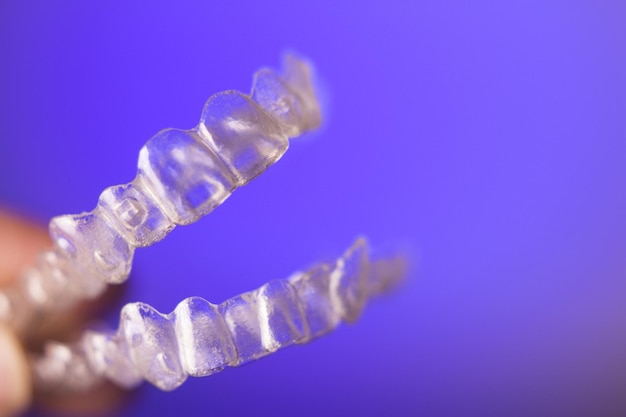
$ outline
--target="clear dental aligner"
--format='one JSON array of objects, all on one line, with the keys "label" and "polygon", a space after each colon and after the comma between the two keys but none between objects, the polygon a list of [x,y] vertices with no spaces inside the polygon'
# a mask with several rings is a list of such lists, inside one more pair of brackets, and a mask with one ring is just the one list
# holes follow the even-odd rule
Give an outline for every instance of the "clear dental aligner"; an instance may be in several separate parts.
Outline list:
[{"label": "clear dental aligner", "polygon": [[113,333],[89,331],[73,346],[49,342],[43,356],[33,359],[32,368],[36,385],[43,390],[85,390],[105,378],[130,389],[145,379],[163,390],[171,390],[182,384],[188,376],[200,377],[214,374],[229,366],[237,366],[262,357],[292,344],[303,344],[336,328],[341,320],[352,322],[357,319],[368,298],[385,291],[400,281],[404,273],[404,260],[399,257],[380,258],[373,261],[369,259],[365,240],[361,237],[334,263],[317,265],[307,271],[294,274],[288,279],[272,281],[253,291],[236,296],[216,306],[199,297],[186,298],[171,313],[163,315],[145,303],[129,303],[122,309],[118,331]]},{"label": "clear dental aligner", "polygon": [[135,248],[148,246],[164,238],[177,225],[185,225],[195,222],[221,204],[236,188],[245,184],[260,174],[284,154],[289,144],[288,140],[320,125],[320,111],[313,89],[308,64],[288,54],[281,75],[269,69],[262,69],[255,73],[251,95],[235,91],[226,91],[214,95],[206,102],[199,124],[191,130],[167,129],[155,134],[140,151],[136,178],[129,183],[108,188],[101,194],[97,206],[93,211],[76,215],[66,215],[53,218],[49,229],[55,248],[42,253],[34,267],[24,273],[16,286],[0,293],[0,321],[5,321],[18,330],[26,328],[34,317],[44,311],[67,307],[80,299],[97,297],[108,283],[121,283],[128,278]]}]

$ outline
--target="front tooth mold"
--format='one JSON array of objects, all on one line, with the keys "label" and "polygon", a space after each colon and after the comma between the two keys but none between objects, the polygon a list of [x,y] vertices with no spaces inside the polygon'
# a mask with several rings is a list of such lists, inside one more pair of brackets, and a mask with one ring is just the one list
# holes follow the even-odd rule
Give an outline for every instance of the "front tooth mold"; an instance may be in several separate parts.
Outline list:
[{"label": "front tooth mold", "polygon": [[179,345],[181,360],[184,370],[188,375],[198,377],[207,376],[222,370],[224,366],[237,362],[237,352],[227,326],[222,315],[216,306],[199,297],[191,297],[178,304],[174,312],[176,333]]},{"label": "front tooth mold", "polygon": [[232,364],[242,364],[259,358],[268,354],[269,352],[263,344],[261,333],[261,326],[257,312],[257,301],[253,291],[232,298],[219,305],[219,312],[224,318],[229,334],[232,339],[237,352],[237,356]]},{"label": "front tooth mold", "polygon": [[257,294],[258,314],[260,318],[262,342],[267,351],[274,351],[282,347],[288,346],[294,343],[301,343],[309,339],[309,332],[308,325],[294,287],[286,280],[275,280],[266,284],[259,289]]},{"label": "front tooth mold", "polygon": [[308,130],[316,128],[321,122],[321,114],[319,105],[314,92],[310,66],[304,62],[291,55],[286,55],[283,64],[284,71],[282,76],[278,74],[272,69],[264,68],[255,73],[251,97],[256,102],[276,119],[282,126],[283,130],[288,137],[296,136]]},{"label": "front tooth mold", "polygon": [[318,337],[334,329],[341,320],[341,316],[334,304],[331,294],[331,285],[330,275],[331,269],[328,264],[321,264],[306,272],[297,274],[290,280],[297,293],[300,301],[300,305],[307,322],[307,324],[311,337]]},{"label": "front tooth mold", "polygon": [[[360,238],[332,265],[322,264],[284,280],[271,281],[258,289],[232,298],[216,306],[201,298],[193,297],[182,301],[171,314],[163,315],[144,303],[130,303],[123,308],[118,331],[112,336],[89,331],[73,349],[78,366],[86,361],[92,372],[90,380],[104,377],[126,386],[133,386],[142,378],[165,390],[174,389],[189,376],[208,376],[228,366],[237,366],[267,355],[283,347],[298,343],[305,343],[336,328],[342,319],[352,321],[357,317],[367,299],[398,283],[404,272],[403,263],[394,258],[371,261],[367,258],[366,243]],[[64,382],[53,378],[45,370],[46,356],[35,360],[35,369],[42,369],[36,378],[40,387],[53,387]],[[370,276],[371,271],[376,271],[375,276]],[[385,271],[378,267],[382,263]]]},{"label": "front tooth mold", "polygon": [[234,180],[229,171],[217,156],[208,147],[201,143],[199,138],[194,132],[174,129],[167,129],[154,136],[142,149],[139,156],[139,169],[138,176],[142,178],[148,190],[162,206],[174,223],[184,225],[197,221],[225,200],[235,188]]},{"label": "front tooth mold", "polygon": [[359,238],[346,252],[342,257],[338,259],[330,276],[331,288],[331,295],[343,319],[349,322],[354,322],[359,316],[367,298],[367,283],[370,265],[367,255],[367,245],[364,238]]},{"label": "front tooth mold", "polygon": [[[67,307],[83,298],[94,298],[104,290],[103,282],[117,284],[125,281],[129,275],[135,248],[148,246],[162,239],[177,225],[185,225],[195,222],[218,206],[238,187],[247,183],[277,161],[288,149],[288,137],[294,137],[318,126],[320,122],[319,109],[314,93],[308,65],[294,57],[286,56],[282,76],[266,69],[256,73],[252,95],[231,91],[215,94],[206,102],[199,124],[191,130],[168,129],[159,132],[142,147],[139,155],[137,176],[131,183],[110,187],[103,191],[94,210],[86,213],[54,217],[50,223],[49,231],[60,258],[61,276],[55,268],[45,268],[26,274],[14,288],[6,289],[12,299],[25,300],[29,305],[17,307],[0,291],[0,320],[5,321],[18,330],[23,330],[41,312]],[[76,294],[65,303],[49,302],[61,294]],[[56,280],[52,285],[47,280]]]},{"label": "front tooth mold", "polygon": [[213,95],[205,105],[198,130],[207,143],[222,159],[237,179],[238,184],[243,185],[259,175],[284,154],[288,147],[288,138],[284,135],[278,122],[247,96],[237,91],[229,91]]}]

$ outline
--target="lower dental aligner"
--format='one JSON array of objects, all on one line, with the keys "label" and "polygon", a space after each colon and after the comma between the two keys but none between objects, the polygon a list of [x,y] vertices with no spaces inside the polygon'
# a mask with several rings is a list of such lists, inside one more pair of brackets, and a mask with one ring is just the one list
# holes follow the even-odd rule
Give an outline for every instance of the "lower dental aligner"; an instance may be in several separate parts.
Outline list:
[{"label": "lower dental aligner", "polygon": [[251,95],[235,91],[226,91],[214,95],[206,102],[199,124],[191,130],[166,129],[153,136],[140,151],[136,178],[129,183],[108,188],[101,194],[97,206],[93,211],[76,215],[66,215],[53,218],[49,229],[55,248],[42,253],[34,267],[24,273],[17,286],[0,293],[0,320],[10,324],[18,330],[27,327],[36,313],[69,306],[80,299],[97,297],[108,283],[122,283],[129,275],[135,248],[148,246],[162,239],[177,225],[185,225],[195,222],[218,206],[238,187],[246,184],[278,160],[288,148],[288,140],[320,125],[320,111],[314,93],[308,64],[288,54],[281,76],[269,69],[262,69],[255,73]]},{"label": "lower dental aligner", "polygon": [[122,309],[118,331],[113,333],[89,331],[74,345],[49,343],[43,356],[33,360],[33,370],[37,388],[45,390],[85,390],[105,378],[127,388],[132,388],[145,379],[163,390],[171,390],[182,384],[188,376],[200,377],[212,375],[230,366],[237,366],[262,357],[293,344],[303,344],[336,328],[341,320],[352,322],[357,319],[368,298],[387,290],[400,281],[404,273],[404,260],[398,256],[369,260],[365,240],[361,237],[334,263],[317,265],[307,271],[294,274],[288,279],[272,281],[253,291],[236,296],[216,306],[199,297],[186,298],[170,314],[162,314],[145,303],[129,303]]}]

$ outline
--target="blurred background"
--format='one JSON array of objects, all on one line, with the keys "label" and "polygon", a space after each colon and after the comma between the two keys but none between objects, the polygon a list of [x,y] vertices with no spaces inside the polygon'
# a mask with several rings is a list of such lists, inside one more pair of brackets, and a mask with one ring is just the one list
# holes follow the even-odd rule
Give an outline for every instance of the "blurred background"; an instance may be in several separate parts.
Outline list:
[{"label": "blurred background", "polygon": [[309,345],[289,348],[263,360],[204,379],[191,379],[171,394],[144,385],[118,415],[428,416],[626,416],[626,3],[622,1],[414,1],[227,2],[209,1],[150,2],[1,2],[0,12],[0,204],[45,223],[54,215],[92,210],[102,189],[132,180],[140,147],[163,127],[195,127],[206,98],[226,88],[249,92],[253,71],[266,64],[278,68],[282,51],[291,48],[313,60],[324,90],[325,124],[321,130],[295,142],[281,161],[198,223],[177,229],[163,242],[138,252],[125,301],[146,301],[162,311],[171,311],[181,299],[197,294],[217,303],[319,260],[336,257],[358,234],[365,234],[375,246],[396,245],[411,252],[414,268],[402,290],[371,303],[359,321]]}]

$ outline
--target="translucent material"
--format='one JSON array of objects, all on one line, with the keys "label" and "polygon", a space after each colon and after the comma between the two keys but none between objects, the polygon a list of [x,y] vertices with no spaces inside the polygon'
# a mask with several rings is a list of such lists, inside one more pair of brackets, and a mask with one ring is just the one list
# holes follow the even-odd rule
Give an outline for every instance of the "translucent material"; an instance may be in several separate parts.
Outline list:
[{"label": "translucent material", "polygon": [[251,97],[264,109],[280,122],[284,132],[289,136],[299,135],[304,131],[318,126],[321,121],[321,116],[319,106],[313,90],[309,66],[291,55],[287,55],[284,61],[284,72],[283,76],[268,68],[261,69],[255,73]]},{"label": "translucent material", "polygon": [[339,323],[341,316],[333,304],[332,298],[330,292],[330,267],[326,264],[322,264],[306,272],[296,275],[292,280],[292,284],[296,289],[311,337],[315,337],[320,336],[332,330]]},{"label": "translucent material", "polygon": [[219,310],[223,316],[238,355],[232,364],[241,364],[264,356],[270,352],[263,344],[260,319],[257,312],[256,300],[253,293],[246,293],[228,300],[220,305]]},{"label": "translucent material", "polygon": [[291,284],[287,281],[276,280],[268,283],[259,289],[257,296],[258,310],[258,314],[261,319],[261,336],[264,347],[269,351],[273,351],[291,344],[301,342],[308,339],[309,334],[308,327],[302,313],[299,300],[296,293]]},{"label": "translucent material", "polygon": [[40,361],[33,364],[33,373],[40,379],[63,379],[66,389],[74,391],[86,390],[92,388],[98,383],[97,379],[93,378],[93,372],[84,355],[79,351],[75,351],[69,346],[55,342],[49,342],[45,348],[45,361]]},{"label": "translucent material", "polygon": [[207,102],[202,113],[199,131],[209,146],[216,152],[235,175],[239,184],[245,184],[260,174],[283,155],[288,147],[288,140],[277,121],[265,112],[247,96],[237,91],[229,91],[214,95]]},{"label": "translucent material", "polygon": [[[262,357],[283,347],[304,342],[333,330],[340,322],[341,317],[351,321],[358,315],[367,298],[377,294],[368,292],[369,288],[386,289],[398,283],[403,270],[395,257],[372,263],[368,260],[365,241],[359,238],[332,267],[323,263],[305,272],[296,274],[287,280],[271,281],[257,290],[234,297],[217,306],[201,298],[193,297],[182,301],[171,314],[163,315],[144,303],[127,304],[122,311],[119,329],[113,336],[106,333],[88,332],[73,351],[79,363],[85,357],[95,378],[104,376],[125,386],[136,385],[141,377],[168,391],[181,384],[187,376],[208,376],[227,366],[236,366]],[[46,380],[41,384],[50,385],[60,381]],[[368,276],[370,271],[377,271],[375,276]],[[38,361],[45,363],[45,357]],[[379,265],[389,269],[382,270]]]},{"label": "translucent material", "polygon": [[124,339],[119,338],[107,333],[88,331],[83,336],[80,348],[74,350],[78,352],[83,352],[89,359],[89,363],[93,373],[97,375],[105,376],[112,381],[121,386],[127,388],[131,388],[142,382],[142,377],[131,361],[130,351]]},{"label": "translucent material", "polygon": [[[189,130],[167,129],[155,134],[140,151],[137,176],[131,183],[106,188],[101,194],[95,209],[87,213],[55,217],[50,224],[50,234],[57,248],[55,263],[45,262],[24,274],[15,288],[0,293],[0,318],[18,330],[28,326],[29,319],[43,312],[67,306],[83,298],[93,298],[103,291],[105,283],[121,283],[128,278],[135,248],[148,246],[162,239],[177,225],[184,225],[197,221],[224,201],[234,190],[260,174],[283,155],[289,146],[288,139],[318,126],[320,122],[319,107],[314,95],[309,66],[292,56],[287,56],[281,75],[268,69],[256,73],[252,95],[231,91],[215,94],[206,102],[199,125]],[[16,293],[10,297],[25,303],[22,307],[8,299],[4,292]],[[55,302],[61,294],[64,303]]]},{"label": "translucent material", "polygon": [[174,313],[177,339],[187,341],[180,344],[183,367],[186,373],[195,377],[207,376],[219,371],[229,364],[234,363],[237,357],[237,352],[223,318],[216,306],[198,297],[193,297],[185,300],[177,306]]},{"label": "translucent material", "polygon": [[40,254],[36,264],[36,268],[29,273],[33,276],[40,276],[42,281],[43,298],[41,301],[47,303],[55,302],[56,303],[67,303],[71,299],[73,294],[67,292],[67,288],[71,288],[75,293],[76,287],[70,285],[71,275],[70,277],[69,263],[64,261],[62,257],[57,255],[56,251],[45,251]]},{"label": "translucent material", "polygon": [[[0,318],[25,327],[37,311],[44,311],[101,293],[105,282],[120,283],[128,277],[135,248],[150,245],[164,238],[176,226],[195,222],[221,204],[237,186],[247,183],[279,159],[289,147],[288,138],[320,125],[320,110],[315,97],[308,64],[292,56],[287,56],[282,74],[265,69],[256,74],[251,96],[232,90],[212,96],[203,110],[199,125],[191,130],[165,129],[148,141],[139,154],[137,177],[130,183],[107,188],[100,196],[97,207],[91,212],[54,218],[50,224],[50,233],[56,249],[42,253],[36,265],[24,274],[19,285],[0,294]],[[332,266],[324,264],[286,280],[270,282],[259,289],[233,298],[217,306],[197,297],[186,299],[167,316],[142,303],[127,304],[121,312],[119,328],[115,333],[89,331],[74,345],[48,344],[43,356],[33,361],[35,381],[41,387],[68,387],[79,389],[90,387],[105,377],[125,387],[133,387],[144,378],[164,390],[176,389],[189,376],[208,376],[228,366],[236,366],[296,343],[304,343],[335,328],[342,318],[351,322],[358,316],[367,298],[397,282],[397,269],[374,268],[371,275],[364,240],[359,240]]]},{"label": "translucent material", "polygon": [[300,122],[301,132],[318,127],[321,122],[321,113],[319,104],[315,94],[312,73],[312,67],[304,61],[291,54],[286,54],[283,63],[284,78],[287,83],[293,90],[297,92],[301,99],[301,117]]},{"label": "translucent material", "polygon": [[365,239],[359,238],[336,263],[335,267],[330,276],[331,286],[331,296],[338,307],[344,320],[351,322],[355,321],[359,316],[366,300],[367,296],[367,282],[369,270],[369,263],[367,257],[367,245]]},{"label": "translucent material", "polygon": [[302,126],[302,121],[305,116],[303,106],[303,100],[276,72],[270,69],[261,69],[255,74],[252,92],[252,99],[275,118],[280,123],[283,130],[289,136],[298,134]]},{"label": "translucent material", "polygon": [[158,205],[143,189],[143,185],[140,176],[133,182],[128,184],[109,187],[100,195],[99,206],[106,215],[114,228],[131,244],[138,247],[148,246],[162,239],[174,228],[174,224],[161,210]]},{"label": "translucent material", "polygon": [[90,298],[100,293],[105,283],[96,277],[84,276],[82,271],[75,269],[75,265],[67,258],[66,254],[60,252],[58,248],[41,252],[34,267],[24,272],[22,279],[25,287],[25,294],[31,302],[47,307],[53,304],[57,308],[69,307],[75,300],[86,297]]},{"label": "translucent material", "polygon": [[91,274],[109,283],[121,283],[127,278],[130,271],[134,250],[120,234],[105,221],[100,211],[96,208],[93,212],[74,215],[61,216],[53,218],[50,224],[50,235],[57,248],[75,263],[86,273]]},{"label": "translucent material", "polygon": [[126,305],[122,310],[120,322],[120,331],[129,349],[131,361],[134,365],[136,370],[147,380],[163,390],[171,390],[183,383],[187,376],[183,370],[180,358],[177,340],[173,321],[162,315],[148,305],[141,303],[132,303]]},{"label": "translucent material", "polygon": [[161,203],[165,211],[174,223],[182,225],[194,222],[210,212],[227,198],[235,187],[234,180],[229,171],[213,151],[203,144],[194,132],[175,129],[168,129],[158,133],[140,151],[138,176],[141,177],[150,193]]}]

